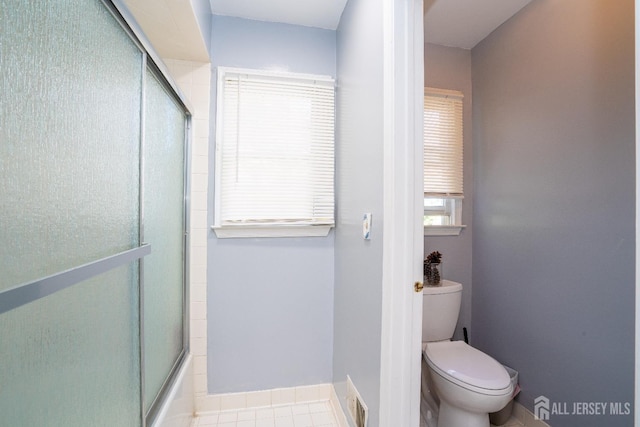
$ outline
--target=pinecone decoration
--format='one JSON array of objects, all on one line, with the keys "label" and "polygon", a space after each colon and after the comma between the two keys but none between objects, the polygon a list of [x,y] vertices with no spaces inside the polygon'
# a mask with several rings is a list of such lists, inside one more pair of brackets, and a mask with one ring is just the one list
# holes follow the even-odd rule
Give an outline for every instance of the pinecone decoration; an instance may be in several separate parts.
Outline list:
[{"label": "pinecone decoration", "polygon": [[427,285],[432,286],[438,286],[441,280],[440,271],[441,262],[442,258],[442,254],[437,251],[435,251],[428,255],[423,264],[423,271]]}]

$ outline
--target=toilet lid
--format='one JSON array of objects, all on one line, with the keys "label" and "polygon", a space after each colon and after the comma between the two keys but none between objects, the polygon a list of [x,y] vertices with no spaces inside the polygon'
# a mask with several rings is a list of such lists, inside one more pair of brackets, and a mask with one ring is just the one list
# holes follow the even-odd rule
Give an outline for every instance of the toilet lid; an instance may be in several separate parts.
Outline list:
[{"label": "toilet lid", "polygon": [[428,363],[434,370],[444,377],[464,387],[466,385],[485,390],[503,391],[511,387],[509,375],[502,365],[493,358],[461,341],[446,341],[440,342],[428,343],[424,352]]}]

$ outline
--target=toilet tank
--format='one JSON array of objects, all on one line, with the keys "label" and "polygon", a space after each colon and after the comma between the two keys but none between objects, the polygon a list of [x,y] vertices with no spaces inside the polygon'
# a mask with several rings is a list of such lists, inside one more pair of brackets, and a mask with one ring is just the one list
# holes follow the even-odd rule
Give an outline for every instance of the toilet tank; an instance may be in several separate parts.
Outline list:
[{"label": "toilet tank", "polygon": [[436,287],[429,287],[425,286],[423,289],[423,305],[422,342],[430,342],[448,340],[453,337],[459,314],[461,305],[462,285],[456,282],[443,280],[441,285]]}]

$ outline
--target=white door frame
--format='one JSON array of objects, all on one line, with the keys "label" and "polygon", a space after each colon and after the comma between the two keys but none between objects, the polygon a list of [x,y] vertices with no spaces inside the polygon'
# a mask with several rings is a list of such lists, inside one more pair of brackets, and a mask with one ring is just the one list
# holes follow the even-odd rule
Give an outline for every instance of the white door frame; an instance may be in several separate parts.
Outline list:
[{"label": "white door frame", "polygon": [[423,238],[423,204],[422,127],[424,77],[423,0],[384,0],[383,20],[384,68],[384,182],[382,317],[380,399],[380,427],[418,426],[420,415],[420,386],[422,307],[422,293],[416,293],[413,288],[414,282],[422,282]]}]

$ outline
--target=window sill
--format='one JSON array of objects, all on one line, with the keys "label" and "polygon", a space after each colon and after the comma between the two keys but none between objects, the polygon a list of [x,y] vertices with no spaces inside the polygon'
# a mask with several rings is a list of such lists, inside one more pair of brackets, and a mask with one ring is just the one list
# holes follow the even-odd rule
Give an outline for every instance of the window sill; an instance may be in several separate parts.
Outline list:
[{"label": "window sill", "polygon": [[294,237],[323,237],[328,235],[332,225],[276,225],[238,225],[236,226],[212,226],[211,228],[215,233],[217,237],[222,239],[227,238],[271,238]]},{"label": "window sill", "polygon": [[451,226],[446,225],[442,226],[424,226],[424,236],[455,236],[460,235],[462,229],[466,228],[466,225]]}]

